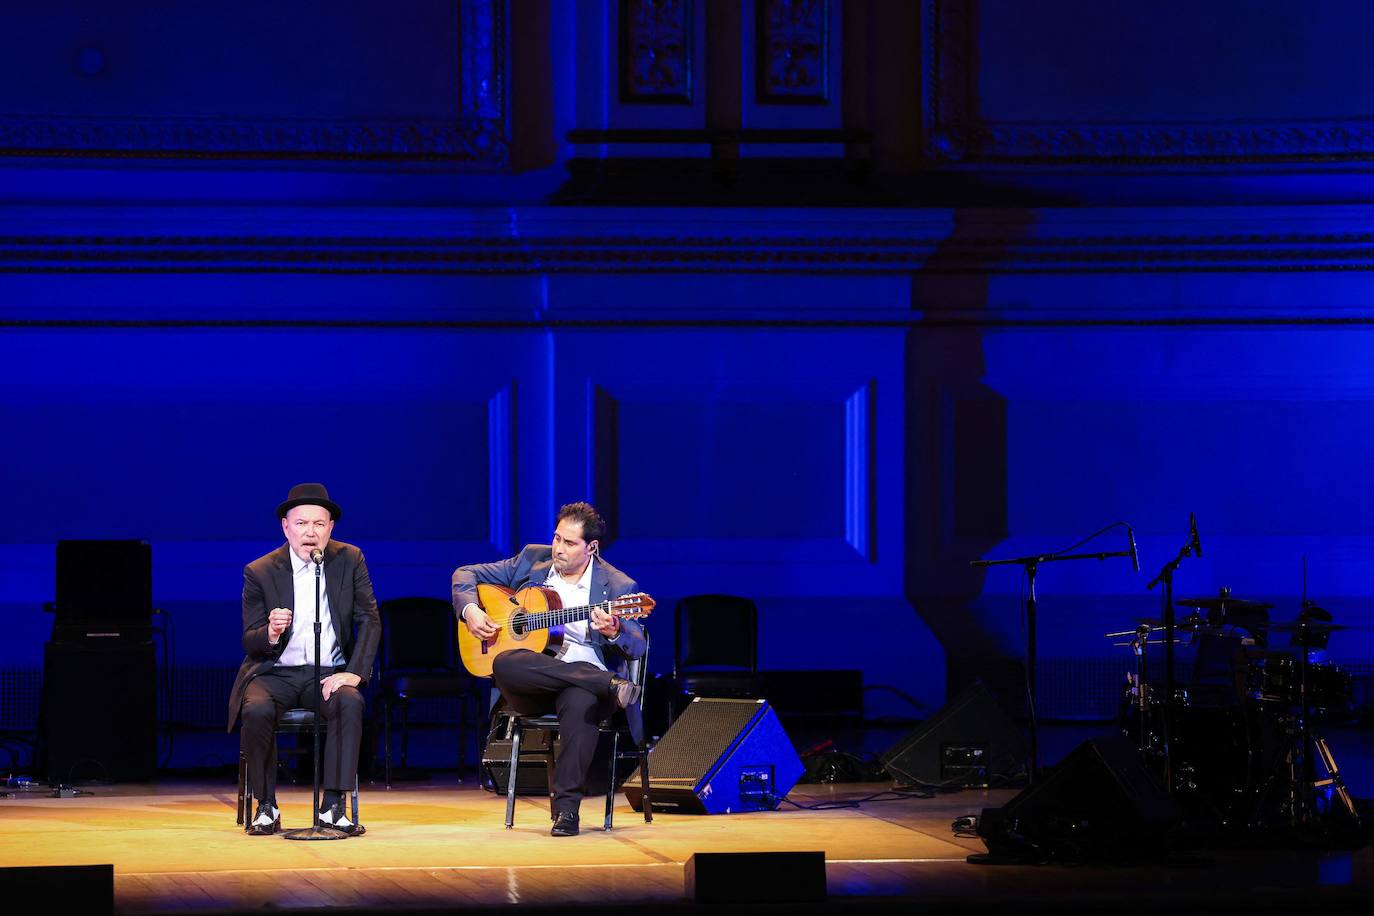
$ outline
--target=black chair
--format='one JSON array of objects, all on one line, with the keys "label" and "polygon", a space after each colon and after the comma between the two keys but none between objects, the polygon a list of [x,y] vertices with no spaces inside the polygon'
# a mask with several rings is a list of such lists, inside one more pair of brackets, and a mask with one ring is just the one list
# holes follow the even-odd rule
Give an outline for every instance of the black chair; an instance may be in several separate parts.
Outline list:
[{"label": "black chair", "polygon": [[392,755],[391,722],[393,708],[398,708],[402,716],[401,745],[401,767],[408,766],[409,702],[416,699],[455,698],[459,699],[457,772],[462,778],[468,730],[482,714],[481,703],[484,685],[463,670],[457,656],[454,610],[449,602],[436,598],[413,597],[384,601],[379,608],[383,627],[378,685],[384,725],[385,784],[390,789],[392,781]]},{"label": "black chair", "polygon": [[[277,734],[311,735],[315,720],[314,710],[303,708],[292,708],[282,712],[278,720]],[[236,823],[243,826],[246,832],[251,826],[252,812],[254,797],[246,781],[246,755],[240,750],[237,783],[237,814]],[[355,773],[355,785],[351,793],[351,822],[358,825],[359,795],[357,778]],[[275,768],[278,764],[278,753],[275,741],[268,766]],[[320,723],[321,745],[328,726],[327,720],[322,719]]]},{"label": "black chair", "polygon": [[757,606],[751,599],[732,595],[704,594],[681,598],[674,607],[675,653],[673,672],[673,696],[670,702],[670,719],[675,719],[679,711],[696,696],[739,698],[756,698],[759,691],[757,652]]},{"label": "black chair", "polygon": [[[507,736],[511,741],[511,753],[508,772],[505,823],[507,829],[513,828],[522,738],[527,729],[541,729],[552,733],[558,730],[559,724],[557,715],[548,715],[525,717],[511,712],[507,727]],[[599,723],[598,731],[612,734],[612,748],[610,758],[603,830],[611,831],[613,823],[614,797],[616,792],[615,772],[617,760],[630,756],[629,751],[622,755],[620,742],[622,735],[634,741],[624,710],[616,709]],[[632,755],[637,757],[644,801],[643,811],[646,824],[652,822],[647,745],[642,741],[636,744]],[[641,707],[648,666],[648,637],[646,632],[645,654],[640,658],[629,660],[628,678],[641,687]],[[551,800],[555,761],[553,734],[550,733],[546,748],[537,752],[544,758]]]}]

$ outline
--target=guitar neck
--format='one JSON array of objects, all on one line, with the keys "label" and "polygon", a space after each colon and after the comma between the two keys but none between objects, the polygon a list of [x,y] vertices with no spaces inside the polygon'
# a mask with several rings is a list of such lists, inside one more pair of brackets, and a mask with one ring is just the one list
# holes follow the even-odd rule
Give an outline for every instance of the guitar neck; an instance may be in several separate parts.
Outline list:
[{"label": "guitar neck", "polygon": [[544,629],[590,619],[592,610],[600,610],[606,613],[613,614],[610,600],[598,604],[540,612],[526,613],[524,619],[527,629]]}]

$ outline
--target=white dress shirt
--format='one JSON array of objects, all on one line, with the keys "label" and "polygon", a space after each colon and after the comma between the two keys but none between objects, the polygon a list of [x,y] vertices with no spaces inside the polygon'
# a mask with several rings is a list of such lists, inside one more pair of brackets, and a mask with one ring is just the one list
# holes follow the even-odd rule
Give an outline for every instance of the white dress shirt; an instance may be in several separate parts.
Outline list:
[{"label": "white dress shirt", "polygon": [[[293,571],[294,598],[291,634],[276,666],[306,666],[314,664],[314,632],[316,583],[314,564],[299,557],[294,551],[289,550]],[[325,582],[326,575],[321,575],[320,592],[320,610],[321,632],[320,643],[322,667],[343,667],[346,663],[336,637]]]},{"label": "white dress shirt", "polygon": [[[563,646],[560,657],[564,662],[585,661],[603,670],[608,670],[598,648],[589,644],[590,621],[584,620],[563,625]],[[589,561],[583,573],[577,582],[567,582],[552,565],[544,584],[555,589],[564,608],[584,607],[591,603],[589,599],[593,565],[596,561],[593,556]]]}]

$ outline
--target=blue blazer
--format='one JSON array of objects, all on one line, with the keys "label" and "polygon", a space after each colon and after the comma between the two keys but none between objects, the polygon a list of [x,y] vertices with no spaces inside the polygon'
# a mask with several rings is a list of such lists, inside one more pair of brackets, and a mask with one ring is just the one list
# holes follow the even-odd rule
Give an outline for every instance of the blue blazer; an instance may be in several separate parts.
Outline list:
[{"label": "blue blazer", "polygon": [[[552,546],[532,544],[525,546],[518,555],[505,560],[459,567],[452,575],[453,605],[462,627],[461,612],[469,603],[480,605],[475,588],[478,583],[493,584],[516,590],[529,585],[544,585],[552,565]],[[613,642],[588,627],[588,641],[600,653],[611,673],[624,677],[628,670],[628,660],[642,658],[647,650],[647,639],[643,628],[638,621],[622,618],[620,634]],[[637,583],[598,555],[593,567],[589,598],[592,604],[639,591]],[[638,702],[626,709],[627,720],[637,743],[643,739],[642,709]]]}]

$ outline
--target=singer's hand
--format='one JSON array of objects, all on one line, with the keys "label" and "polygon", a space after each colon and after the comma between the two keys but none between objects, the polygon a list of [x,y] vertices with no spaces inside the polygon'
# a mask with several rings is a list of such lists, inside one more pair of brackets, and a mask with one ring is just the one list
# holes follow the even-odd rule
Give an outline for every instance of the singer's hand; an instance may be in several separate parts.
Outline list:
[{"label": "singer's hand", "polygon": [[275,644],[279,641],[282,634],[290,625],[292,621],[293,613],[291,609],[278,607],[271,610],[268,619],[268,639],[270,643]]},{"label": "singer's hand", "polygon": [[333,693],[343,686],[357,687],[361,682],[360,676],[347,672],[339,672],[321,679],[321,687],[322,699],[328,700]]},{"label": "singer's hand", "polygon": [[590,623],[593,629],[608,639],[613,639],[618,635],[620,628],[620,619],[593,607],[590,617]]},{"label": "singer's hand", "polygon": [[493,638],[500,629],[485,611],[475,604],[469,604],[464,611],[464,623],[470,633],[479,640]]}]

